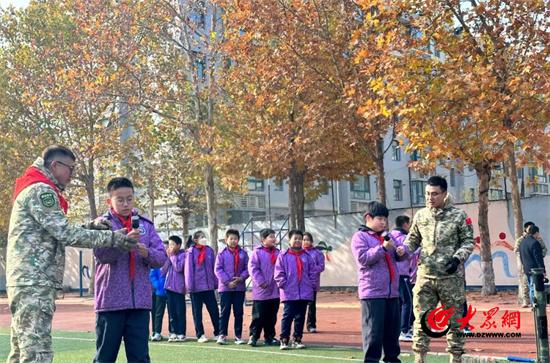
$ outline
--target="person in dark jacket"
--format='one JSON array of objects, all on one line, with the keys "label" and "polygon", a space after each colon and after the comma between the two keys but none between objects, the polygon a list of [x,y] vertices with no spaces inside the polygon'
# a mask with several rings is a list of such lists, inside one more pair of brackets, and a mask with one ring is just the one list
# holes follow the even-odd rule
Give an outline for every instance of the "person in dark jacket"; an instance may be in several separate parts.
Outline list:
[{"label": "person in dark jacket", "polygon": [[528,228],[527,233],[519,247],[520,256],[523,268],[528,280],[530,302],[533,304],[534,292],[534,285],[533,276],[531,272],[532,268],[545,268],[542,249],[539,241],[539,228],[533,225]]},{"label": "person in dark jacket", "polygon": [[[162,341],[163,338],[161,334],[164,314],[166,309],[167,301],[166,291],[164,287],[165,283],[166,274],[162,272],[162,268],[156,268],[150,270],[150,280],[153,290],[151,315],[152,325],[152,334],[150,340],[153,341]],[[168,247],[168,241],[163,241],[165,249]],[[169,259],[165,264],[169,263]],[[171,333],[171,328],[168,329]]]}]

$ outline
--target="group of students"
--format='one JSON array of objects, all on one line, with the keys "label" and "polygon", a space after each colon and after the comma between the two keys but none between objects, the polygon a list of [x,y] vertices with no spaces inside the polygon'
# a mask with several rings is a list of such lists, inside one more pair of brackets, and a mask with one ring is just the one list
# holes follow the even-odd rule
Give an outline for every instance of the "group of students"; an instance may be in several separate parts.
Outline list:
[{"label": "group of students", "polygon": [[[232,311],[234,319],[234,344],[243,344],[243,322],[246,282],[250,276],[252,283],[252,316],[248,344],[255,347],[263,330],[265,345],[280,345],[281,349],[306,347],[302,342],[306,313],[309,306],[307,325],[308,332],[316,332],[316,295],[320,285],[320,275],[324,268],[324,254],[314,247],[312,234],[296,230],[289,231],[289,248],[281,252],[277,247],[275,231],[271,229],[264,229],[260,232],[261,244],[253,250],[250,259],[247,252],[238,245],[240,237],[239,231],[230,228],[225,235],[225,248],[216,255],[213,249],[208,246],[204,233],[200,231],[195,232],[183,247],[181,237],[172,236],[165,242],[168,258],[162,267],[150,270],[150,278],[153,289],[152,330],[151,341],[159,341],[163,339],[161,332],[164,313],[167,305],[169,320],[169,342],[180,342],[186,340],[186,313],[185,294],[189,292],[196,336],[200,344],[209,341],[204,329],[202,314],[203,304],[208,311],[218,345],[227,343],[229,320]],[[281,328],[280,341],[276,339],[276,326],[278,310],[282,301],[284,306]],[[219,311],[215,293],[216,288],[219,293]],[[293,341],[290,342],[292,323],[294,323]]]}]

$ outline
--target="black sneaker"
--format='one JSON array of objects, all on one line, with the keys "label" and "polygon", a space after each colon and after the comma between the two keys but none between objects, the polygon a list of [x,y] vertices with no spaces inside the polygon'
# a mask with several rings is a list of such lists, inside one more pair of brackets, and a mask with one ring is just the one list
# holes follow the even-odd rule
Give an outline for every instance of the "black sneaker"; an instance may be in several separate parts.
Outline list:
[{"label": "black sneaker", "polygon": [[280,341],[274,338],[267,338],[269,339],[265,339],[265,345],[272,346],[281,344],[280,343]]}]

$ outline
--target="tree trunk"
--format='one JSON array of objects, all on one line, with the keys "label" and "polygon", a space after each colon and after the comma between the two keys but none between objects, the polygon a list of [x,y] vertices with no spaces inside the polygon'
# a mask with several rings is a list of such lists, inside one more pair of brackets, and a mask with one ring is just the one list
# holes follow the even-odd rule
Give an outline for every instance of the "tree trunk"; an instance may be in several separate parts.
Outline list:
[{"label": "tree trunk", "polygon": [[154,222],[155,214],[154,216],[155,208],[154,202],[155,204],[154,188],[153,186],[154,180],[151,174],[148,179],[147,193],[149,200],[149,204],[148,209],[149,217],[152,222]]},{"label": "tree trunk", "polygon": [[[507,176],[510,181],[512,196],[512,205],[514,220],[514,224],[515,240],[521,237],[523,232],[523,218],[521,204],[521,199],[518,181],[515,152],[513,143],[508,143],[507,148],[508,159],[507,160]],[[529,295],[524,289],[525,285],[522,281],[527,279],[523,271],[521,264],[521,259],[517,257],[518,283],[518,296],[517,300],[520,305],[525,305],[529,302],[524,298]]]},{"label": "tree trunk", "polygon": [[[88,165],[88,175],[85,176],[85,186],[89,203],[90,213],[90,219],[97,219],[98,215],[95,194],[94,183],[95,185],[95,178],[94,173],[93,160],[89,160]],[[89,278],[88,293],[90,295],[94,295],[95,289],[94,280],[95,282],[95,261],[93,255],[89,267],[90,280]],[[81,273],[81,271],[78,272]]]},{"label": "tree trunk", "polygon": [[305,230],[305,215],[304,211],[305,203],[304,189],[305,171],[298,171],[293,161],[292,163],[289,178],[289,216],[290,214],[289,223],[290,229],[299,229],[303,231]]},{"label": "tree trunk", "polygon": [[379,138],[376,142],[375,163],[376,165],[375,174],[377,178],[377,193],[378,201],[383,204],[386,205],[387,200],[386,191],[385,173],[384,164],[384,138]]},{"label": "tree trunk", "polygon": [[189,225],[190,213],[183,212],[181,215],[182,219],[182,235],[185,240],[188,237],[189,233]]},{"label": "tree trunk", "polygon": [[211,241],[211,246],[217,254],[218,248],[218,232],[217,211],[216,196],[214,178],[214,173],[213,166],[207,163],[204,169],[204,177],[206,196],[207,207],[208,225],[209,234]]},{"label": "tree trunk", "polygon": [[483,163],[476,166],[476,171],[479,183],[478,223],[480,232],[481,243],[480,250],[482,277],[482,290],[481,292],[483,296],[496,294],[494,269],[493,268],[488,221],[489,191],[489,184],[491,176],[491,165],[488,163]]}]

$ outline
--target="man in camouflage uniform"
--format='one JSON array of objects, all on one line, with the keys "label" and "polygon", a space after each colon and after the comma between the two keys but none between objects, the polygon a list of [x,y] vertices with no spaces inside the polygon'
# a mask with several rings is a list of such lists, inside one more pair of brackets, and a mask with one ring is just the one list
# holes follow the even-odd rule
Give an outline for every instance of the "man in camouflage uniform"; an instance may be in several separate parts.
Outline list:
[{"label": "man in camouflage uniform", "polygon": [[465,300],[464,279],[464,263],[474,249],[473,231],[470,220],[464,211],[454,207],[447,193],[447,182],[443,177],[433,176],[428,179],[426,189],[426,201],[427,207],[420,210],[415,215],[408,235],[404,243],[408,253],[421,247],[416,283],[413,292],[413,303],[415,316],[413,338],[413,349],[415,356],[415,363],[426,363],[426,355],[429,349],[430,338],[422,329],[422,315],[435,309],[439,302],[447,309],[454,307],[454,313],[449,322],[450,329],[447,334],[447,350],[451,355],[451,363],[460,362],[464,349],[464,338],[458,336],[460,323],[456,320],[462,317],[463,305]]},{"label": "man in camouflage uniform", "polygon": [[[62,288],[65,246],[90,248],[107,246],[118,247],[128,250],[135,246],[139,237],[138,230],[128,234],[106,230],[91,230],[69,224],[65,214],[69,206],[60,193],[70,181],[75,165],[76,158],[70,150],[62,146],[49,146],[43,153],[16,183],[8,236],[6,273],[7,283],[8,301],[12,316],[11,331],[11,349],[7,363],[52,362],[53,356],[51,334],[51,326],[55,305],[54,301],[56,290]],[[110,226],[103,226],[98,222],[90,222],[87,227],[97,229],[108,229]]]},{"label": "man in camouflage uniform", "polygon": [[[520,244],[526,236],[528,227],[536,225],[534,223],[529,221],[524,224],[524,228],[522,236],[517,239],[514,246],[514,251],[516,255],[519,284],[518,298],[520,303],[522,307],[529,307],[530,305],[529,292],[527,276],[523,270],[519,250]],[[543,257],[547,254],[547,249],[543,240],[540,236],[537,240],[541,245]]]}]

